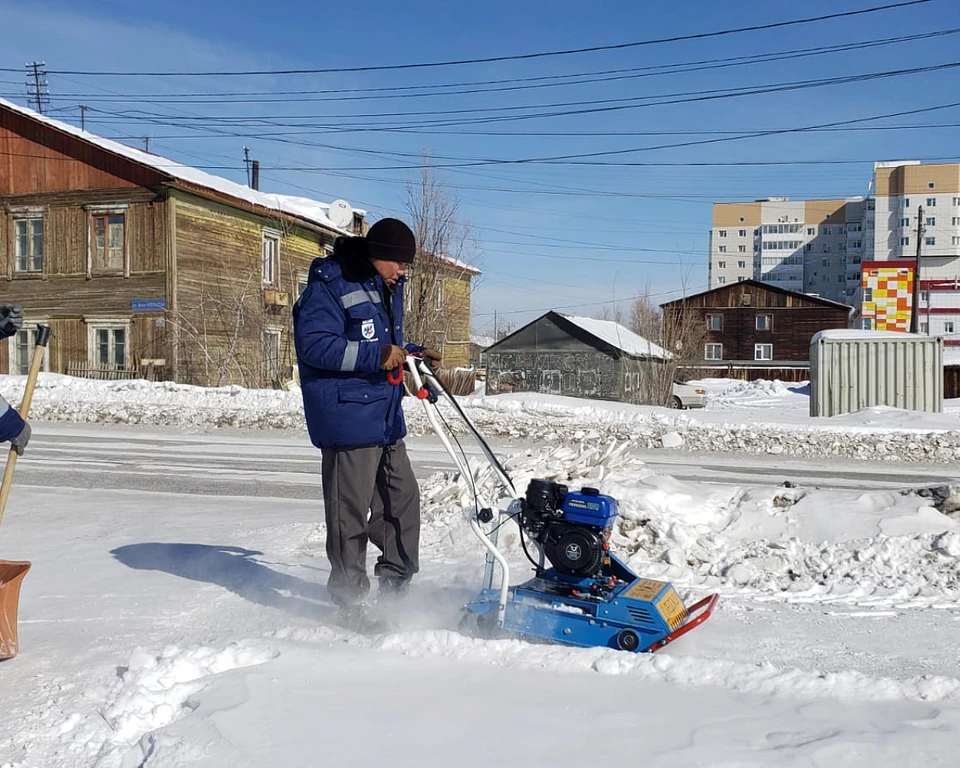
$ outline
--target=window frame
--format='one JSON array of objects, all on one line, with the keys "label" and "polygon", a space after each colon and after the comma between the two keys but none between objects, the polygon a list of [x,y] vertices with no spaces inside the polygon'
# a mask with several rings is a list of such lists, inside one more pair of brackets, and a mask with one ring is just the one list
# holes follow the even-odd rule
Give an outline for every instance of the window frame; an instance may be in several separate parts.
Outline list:
[{"label": "window frame", "polygon": [[[708,331],[717,332],[722,332],[723,328],[723,315],[710,313],[706,315],[706,323]],[[715,319],[719,320],[718,328],[713,327],[712,321]]]},{"label": "window frame", "polygon": [[[120,275],[128,277],[130,272],[129,256],[128,215],[128,206],[122,204],[105,206],[87,206],[85,210],[87,217],[88,236],[87,277]],[[104,260],[106,260],[109,249],[110,217],[123,217],[123,242],[121,248],[121,264],[119,268],[97,267],[97,229],[96,220],[100,218],[106,219],[104,233]]]},{"label": "window frame", "polygon": [[[754,348],[754,361],[773,361],[773,343],[755,343]],[[769,357],[764,357],[762,353],[764,349],[769,349]]]},{"label": "window frame", "polygon": [[[13,239],[12,250],[13,257],[12,272],[15,277],[32,277],[44,275],[45,261],[44,254],[46,242],[46,225],[44,211],[13,211],[12,216],[12,235]],[[21,257],[20,250],[20,244],[21,240],[18,231],[18,226],[21,222],[27,224],[28,231],[26,235],[28,253],[24,256],[26,267],[21,270],[19,263]],[[40,222],[40,235],[41,245],[39,258],[40,262],[39,268],[31,268],[31,262],[35,262],[37,258],[34,252],[35,238],[36,234],[30,224]]]},{"label": "window frame", "polygon": [[[263,287],[279,288],[280,264],[280,256],[282,237],[282,233],[278,231],[264,228],[261,233],[261,282]],[[273,252],[270,259],[270,269],[271,273],[268,280],[266,265],[267,267],[267,243],[274,243]]]},{"label": "window frame", "polygon": [[[98,318],[85,318],[87,329],[87,363],[94,367],[105,367],[116,369],[130,369],[134,367],[131,350],[131,318],[115,317],[102,317]],[[99,355],[99,346],[97,338],[97,331],[111,331],[124,330],[124,362],[119,366],[115,359],[115,343],[111,337],[109,344],[108,358],[112,360],[105,364],[100,362]]]},{"label": "window frame", "polygon": [[[31,318],[28,323],[25,319],[23,327],[7,339],[8,349],[8,375],[27,375],[32,358],[35,350],[36,330],[37,325],[49,325],[49,320],[44,317],[35,320]],[[32,340],[28,346],[26,366],[27,370],[22,373],[13,370],[17,357],[18,337],[24,333],[32,334]],[[50,349],[48,345],[44,349],[43,360],[41,370],[49,372],[49,363]]]},{"label": "window frame", "polygon": [[[759,331],[768,332],[772,330],[772,322],[773,318],[772,315],[764,313],[755,315],[755,330]],[[760,327],[760,322],[761,318],[765,318],[765,327]]]},{"label": "window frame", "polygon": [[[282,325],[268,324],[262,328],[261,337],[261,377],[264,382],[271,382],[279,379],[281,366],[281,355],[283,328]],[[268,337],[275,337],[275,348],[271,341],[271,349],[275,349],[275,369],[272,376],[268,368],[267,350],[268,348],[267,341]]]},{"label": "window frame", "polygon": [[[704,360],[711,361],[719,361],[723,360],[723,343],[707,342],[704,347]],[[712,356],[709,352],[719,350],[717,356]]]}]

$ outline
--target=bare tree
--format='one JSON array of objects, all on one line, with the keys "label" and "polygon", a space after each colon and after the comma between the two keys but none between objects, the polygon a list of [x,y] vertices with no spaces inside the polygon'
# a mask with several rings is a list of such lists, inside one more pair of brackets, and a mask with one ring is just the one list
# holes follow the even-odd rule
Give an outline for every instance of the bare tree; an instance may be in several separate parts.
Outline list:
[{"label": "bare tree", "polygon": [[702,358],[703,345],[707,337],[707,329],[701,313],[683,300],[673,306],[663,310],[653,301],[649,286],[645,286],[633,302],[630,315],[630,329],[638,335],[662,348],[670,355],[661,365],[643,366],[645,383],[650,399],[657,404],[670,405],[673,400],[673,381],[685,376]]},{"label": "bare tree", "polygon": [[446,286],[453,287],[458,278],[463,278],[468,270],[463,261],[470,246],[470,225],[460,220],[458,199],[448,191],[430,167],[429,158],[425,157],[418,182],[408,184],[406,206],[417,243],[417,258],[409,273],[406,288],[405,335],[414,342],[440,348],[451,336],[451,318],[465,308],[470,295],[458,296]]}]

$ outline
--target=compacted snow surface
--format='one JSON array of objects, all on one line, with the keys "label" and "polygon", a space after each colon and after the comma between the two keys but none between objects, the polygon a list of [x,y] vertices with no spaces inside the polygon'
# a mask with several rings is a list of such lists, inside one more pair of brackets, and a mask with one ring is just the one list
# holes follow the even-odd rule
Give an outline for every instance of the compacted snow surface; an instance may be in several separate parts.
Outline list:
[{"label": "compacted snow surface", "polygon": [[[20,600],[20,654],[0,666],[5,706],[0,725],[0,766],[7,768],[206,766],[514,766],[646,765],[669,766],[951,766],[960,740],[960,405],[951,402],[942,415],[879,408],[830,419],[809,419],[805,385],[708,381],[709,408],[687,412],[535,395],[463,398],[463,405],[504,460],[519,490],[534,476],[597,487],[620,502],[613,547],[639,574],[672,582],[688,603],[715,591],[722,597],[714,618],[673,645],[651,655],[472,637],[458,633],[459,610],[480,585],[484,552],[466,522],[474,497],[440,455],[417,401],[405,403],[423,499],[422,571],[405,602],[379,606],[395,629],[373,638],[339,629],[324,586],[327,574],[316,453],[305,437],[298,393],[127,382],[102,383],[44,374],[33,403],[35,438],[20,464],[0,536],[0,557],[33,561]],[[529,573],[515,526],[507,524],[501,542],[518,581]],[[491,471],[471,453],[474,474],[488,497],[501,496]],[[14,403],[21,397],[23,378],[0,376],[0,390]]]}]

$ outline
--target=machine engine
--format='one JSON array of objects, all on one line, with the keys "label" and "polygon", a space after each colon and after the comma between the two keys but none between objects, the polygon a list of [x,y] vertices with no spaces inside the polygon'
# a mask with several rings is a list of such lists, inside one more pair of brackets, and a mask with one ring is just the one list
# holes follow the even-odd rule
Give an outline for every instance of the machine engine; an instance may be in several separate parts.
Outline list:
[{"label": "machine engine", "polygon": [[600,494],[596,488],[584,487],[579,491],[570,491],[566,485],[546,480],[533,479],[527,487],[520,519],[521,526],[540,546],[544,555],[556,571],[568,575],[583,578],[593,577],[600,572],[608,558],[609,545],[607,540],[618,511],[616,499]]}]

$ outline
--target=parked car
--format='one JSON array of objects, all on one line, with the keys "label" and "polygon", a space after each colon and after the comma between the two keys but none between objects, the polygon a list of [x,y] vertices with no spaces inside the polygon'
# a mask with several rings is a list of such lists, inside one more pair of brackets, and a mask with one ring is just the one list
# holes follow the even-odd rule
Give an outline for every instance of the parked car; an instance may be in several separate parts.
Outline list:
[{"label": "parked car", "polygon": [[675,381],[673,385],[673,390],[672,407],[677,409],[700,408],[705,407],[707,400],[707,393],[704,388],[695,386],[687,382],[681,381]]}]

